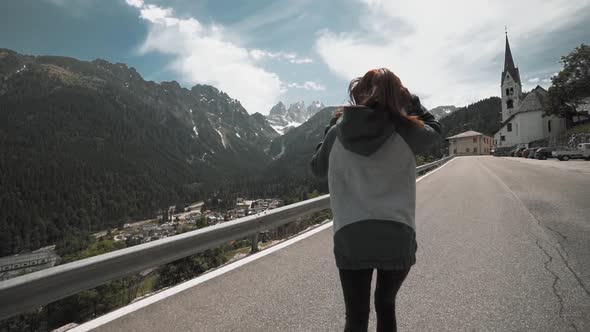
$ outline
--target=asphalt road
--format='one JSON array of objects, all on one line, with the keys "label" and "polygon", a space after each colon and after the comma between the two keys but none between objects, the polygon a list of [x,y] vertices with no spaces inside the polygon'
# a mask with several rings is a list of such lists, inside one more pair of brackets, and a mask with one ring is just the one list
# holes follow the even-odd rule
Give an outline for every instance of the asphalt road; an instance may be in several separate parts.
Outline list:
[{"label": "asphalt road", "polygon": [[[572,169],[572,165],[549,163],[545,164],[485,156],[457,158],[441,169],[421,180],[417,185],[417,228],[419,245],[417,262],[400,292],[398,299],[398,323],[401,331],[590,331],[590,166],[590,162],[580,162]],[[344,308],[341,290],[332,254],[332,229],[330,228],[290,246],[99,327],[96,331],[342,331],[344,324]],[[375,329],[374,311],[372,307],[370,331]]]}]

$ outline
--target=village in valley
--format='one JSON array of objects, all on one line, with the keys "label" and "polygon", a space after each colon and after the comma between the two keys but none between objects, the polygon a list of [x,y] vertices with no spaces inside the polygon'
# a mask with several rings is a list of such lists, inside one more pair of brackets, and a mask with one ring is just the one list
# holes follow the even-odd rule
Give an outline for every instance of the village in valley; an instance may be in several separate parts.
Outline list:
[{"label": "village in valley", "polygon": [[[246,216],[264,212],[284,205],[283,201],[276,198],[256,199],[250,200],[242,198],[237,198],[235,206],[229,209],[219,209],[207,208],[204,201],[193,203],[183,208],[172,206],[158,214],[156,218],[124,224],[122,228],[114,228],[94,233],[92,237],[99,241],[104,240],[118,242],[124,247],[128,247],[149,242],[206,227],[237,219]],[[0,258],[0,281],[10,279],[25,274],[52,267],[58,264],[62,259],[56,251],[56,244],[28,253]],[[244,255],[242,254],[232,258],[236,259]],[[263,233],[262,241],[266,238]]]},{"label": "village in valley", "polygon": [[92,234],[98,239],[107,238],[116,241],[125,241],[128,246],[135,245],[152,241],[197,229],[218,224],[273,209],[284,205],[282,200],[275,198],[256,199],[250,200],[242,198],[237,198],[235,206],[229,209],[211,209],[207,208],[204,202],[196,202],[184,208],[179,208],[175,206],[170,206],[167,211],[164,211],[155,218],[147,220],[124,224],[122,229],[113,229]]}]

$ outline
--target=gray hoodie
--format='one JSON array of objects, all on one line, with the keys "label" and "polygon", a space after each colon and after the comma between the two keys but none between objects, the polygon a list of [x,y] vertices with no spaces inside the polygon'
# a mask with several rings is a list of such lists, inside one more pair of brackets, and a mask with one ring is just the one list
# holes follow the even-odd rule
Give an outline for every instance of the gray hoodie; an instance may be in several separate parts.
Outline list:
[{"label": "gray hoodie", "polygon": [[430,114],[417,101],[414,114],[418,115],[425,124],[423,128],[397,128],[394,124],[384,113],[369,108],[353,106],[344,108],[343,114],[336,124],[326,130],[323,143],[319,144],[311,162],[313,173],[319,178],[328,180],[334,224],[334,252],[338,269],[361,269],[376,268],[388,270],[407,270],[414,264],[417,245],[415,237],[415,167],[415,154],[423,152],[440,139],[440,126]]}]

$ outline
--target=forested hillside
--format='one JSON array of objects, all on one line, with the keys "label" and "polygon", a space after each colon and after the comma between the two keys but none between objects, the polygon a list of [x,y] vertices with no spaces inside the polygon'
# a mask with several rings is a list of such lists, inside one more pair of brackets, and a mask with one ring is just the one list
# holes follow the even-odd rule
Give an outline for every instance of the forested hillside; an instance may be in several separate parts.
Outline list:
[{"label": "forested hillside", "polygon": [[443,136],[448,137],[468,130],[472,130],[489,135],[493,135],[499,128],[500,123],[501,99],[497,97],[490,97],[456,110],[451,114],[441,119],[440,122],[443,126]]},{"label": "forested hillside", "polygon": [[36,249],[43,245],[61,242],[88,232],[116,226],[130,220],[153,217],[159,209],[200,199],[227,183],[236,183],[259,175],[271,159],[263,152],[277,134],[262,115],[249,115],[239,102],[211,86],[197,85],[190,90],[182,88],[177,82],[147,83],[133,68],[100,60],[85,62],[70,58],[49,56],[27,56],[0,48],[0,256]]}]

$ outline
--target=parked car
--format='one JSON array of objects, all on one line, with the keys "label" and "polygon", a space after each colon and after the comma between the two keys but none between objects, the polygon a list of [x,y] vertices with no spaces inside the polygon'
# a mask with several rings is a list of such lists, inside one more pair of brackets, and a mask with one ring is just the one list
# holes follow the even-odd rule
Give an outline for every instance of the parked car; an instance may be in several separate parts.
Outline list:
[{"label": "parked car", "polygon": [[521,153],[521,157],[526,158],[528,158],[530,152],[534,150],[533,148],[528,148],[524,150]]},{"label": "parked car", "polygon": [[590,161],[590,143],[581,143],[583,144],[578,144],[575,150],[557,150],[552,152],[553,155],[561,161],[566,161],[570,159],[585,159]]},{"label": "parked car", "polygon": [[558,147],[545,147],[538,149],[535,153],[534,158],[541,160],[544,160],[548,158],[555,158],[552,154],[552,152],[557,150],[561,150],[564,148]]},{"label": "parked car", "polygon": [[517,157],[522,157],[522,152],[527,148],[522,147],[524,148],[518,148],[515,152],[514,156]]},{"label": "parked car", "polygon": [[535,155],[538,150],[542,148],[540,147],[534,147],[536,148],[532,148],[532,150],[528,153],[527,158],[533,159],[534,157],[535,159]]}]

